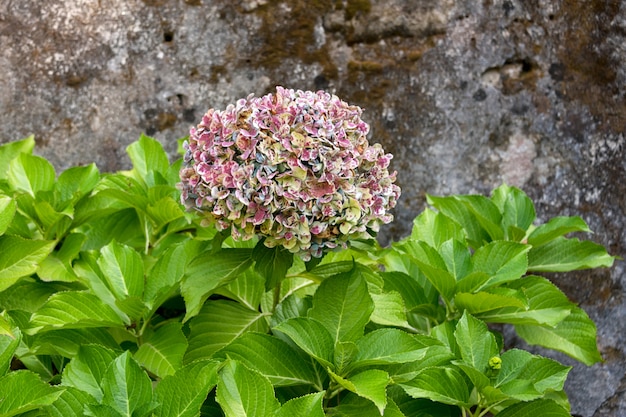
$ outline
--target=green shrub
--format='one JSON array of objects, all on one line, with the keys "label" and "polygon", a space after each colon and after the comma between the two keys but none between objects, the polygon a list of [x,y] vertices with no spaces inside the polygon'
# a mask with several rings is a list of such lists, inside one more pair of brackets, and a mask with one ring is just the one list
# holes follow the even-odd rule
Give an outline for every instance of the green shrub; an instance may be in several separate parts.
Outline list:
[{"label": "green shrub", "polygon": [[537,226],[533,204],[521,190],[503,184],[488,197],[478,195],[430,196],[428,208],[416,218],[412,235],[383,249],[373,240],[356,240],[347,248],[307,262],[280,248],[267,248],[259,241],[237,242],[182,209],[177,185],[181,161],[170,164],[159,142],[144,136],[127,148],[134,167],[129,171],[101,174],[94,165],[71,168],[57,176],[50,162],[33,154],[33,137],[0,147],[0,416],[199,416],[486,416],[569,416],[569,404],[562,388],[570,367],[520,349],[503,350],[503,338],[489,323],[509,324],[528,343],[558,350],[588,365],[600,361],[594,323],[549,280],[534,274],[611,266],[614,260],[601,245],[565,236],[573,232],[590,232],[579,217],[558,217]]}]

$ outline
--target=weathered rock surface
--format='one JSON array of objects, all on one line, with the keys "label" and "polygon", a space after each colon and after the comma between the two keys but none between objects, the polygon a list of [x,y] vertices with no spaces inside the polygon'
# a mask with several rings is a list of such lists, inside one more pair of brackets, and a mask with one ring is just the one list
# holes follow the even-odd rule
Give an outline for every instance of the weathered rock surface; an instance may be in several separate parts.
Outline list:
[{"label": "weathered rock surface", "polygon": [[[540,219],[558,215],[581,215],[595,232],[594,239],[616,255],[626,255],[626,66],[626,1],[524,0],[340,0],[71,0],[4,0],[0,5],[0,142],[36,135],[38,153],[50,159],[58,169],[95,161],[102,171],[126,168],[129,163],[123,149],[143,132],[156,137],[173,156],[177,142],[209,107],[222,108],[240,97],[272,91],[275,85],[304,89],[326,89],[365,109],[364,117],[372,126],[371,138],[396,156],[392,163],[403,191],[395,222],[382,236],[385,241],[408,234],[412,220],[424,206],[425,194],[488,192],[503,181],[523,188],[535,200]],[[552,277],[599,325],[599,346],[607,362],[589,368],[575,364],[566,386],[576,416],[626,416],[626,312],[624,263],[618,262],[613,269]]]}]

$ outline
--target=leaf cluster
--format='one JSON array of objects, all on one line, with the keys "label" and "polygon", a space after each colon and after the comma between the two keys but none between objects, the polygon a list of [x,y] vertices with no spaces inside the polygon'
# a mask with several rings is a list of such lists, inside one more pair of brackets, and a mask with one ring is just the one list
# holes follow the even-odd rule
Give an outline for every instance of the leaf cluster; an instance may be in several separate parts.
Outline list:
[{"label": "leaf cluster", "polygon": [[238,242],[181,208],[177,187],[180,160],[171,165],[159,142],[144,135],[127,149],[134,168],[128,171],[101,174],[94,164],[69,169],[57,175],[49,162],[33,153],[33,137],[0,146],[0,416],[354,416],[569,416],[563,385],[569,369],[558,362],[517,349],[506,350],[497,326],[510,324],[525,342],[558,350],[588,365],[602,360],[596,346],[596,327],[587,315],[547,279],[534,274],[611,266],[614,259],[600,245],[566,235],[590,230],[579,217],[559,217],[537,226],[534,205],[522,191],[502,184],[490,197],[467,195],[428,198],[430,206],[416,220],[410,236],[383,249],[374,241],[352,241],[350,249],[326,254],[321,261],[305,263],[282,248],[266,248],[260,240]]}]

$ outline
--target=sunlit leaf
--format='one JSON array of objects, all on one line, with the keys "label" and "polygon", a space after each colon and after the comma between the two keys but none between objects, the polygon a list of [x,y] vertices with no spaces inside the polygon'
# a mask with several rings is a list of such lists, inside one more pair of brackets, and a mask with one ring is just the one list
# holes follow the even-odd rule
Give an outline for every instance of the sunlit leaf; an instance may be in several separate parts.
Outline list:
[{"label": "sunlit leaf", "polygon": [[203,254],[191,262],[186,271],[181,287],[181,293],[184,297],[187,310],[185,317],[185,321],[196,315],[204,302],[215,289],[232,281],[241,273],[252,264],[251,253],[251,249],[238,249],[224,249],[214,254]]},{"label": "sunlit leaf", "polygon": [[160,404],[155,411],[156,417],[195,417],[199,415],[200,409],[209,392],[217,383],[217,371],[219,363],[215,361],[196,361],[180,369],[174,374],[161,380],[155,389],[156,400]]},{"label": "sunlit leaf", "polygon": [[38,240],[28,240],[20,237],[4,235],[0,237],[0,292],[11,286],[21,278],[33,274],[37,269],[38,265],[53,249],[56,243],[54,241]]},{"label": "sunlit leaf", "polygon": [[287,343],[275,337],[265,334],[248,332],[235,340],[216,354],[215,358],[228,358],[236,360],[252,369],[257,370],[270,380],[274,386],[283,386],[308,384],[312,385],[319,384],[314,370],[307,358]]},{"label": "sunlit leaf", "polygon": [[603,246],[590,241],[581,241],[575,238],[569,239],[563,237],[559,237],[541,246],[530,251],[528,257],[528,270],[536,272],[540,271],[545,272],[562,272],[602,267],[609,267],[613,264],[615,257],[609,255]]},{"label": "sunlit leaf", "polygon": [[43,158],[38,156],[25,153],[21,153],[15,159],[11,160],[8,176],[9,183],[14,189],[26,192],[35,197],[39,191],[51,190],[54,184],[56,175],[54,168],[50,162]]},{"label": "sunlit leaf", "polygon": [[229,360],[224,365],[219,373],[217,388],[217,402],[221,405],[226,417],[238,417],[271,416],[280,409],[280,404],[274,395],[273,387],[268,379],[258,372],[254,371],[235,361]]},{"label": "sunlit leaf", "polygon": [[118,355],[112,350],[99,345],[86,345],[80,346],[76,355],[63,370],[62,379],[62,385],[74,387],[87,393],[98,401],[102,400],[103,392],[101,386],[101,382],[104,375],[109,366]]},{"label": "sunlit leaf", "polygon": [[144,372],[133,358],[128,350],[116,358],[107,369],[104,374],[101,383],[103,394],[101,403],[114,409],[122,415],[130,417],[134,415],[136,410],[145,410],[151,408],[153,394],[151,381],[148,375]]},{"label": "sunlit leaf", "polygon": [[202,309],[199,314],[190,321],[189,347],[185,357],[185,363],[200,359],[209,359],[216,352],[246,332],[250,331],[263,333],[267,331],[267,325],[263,314],[257,311],[251,310],[235,302],[224,300],[215,300],[207,303]]},{"label": "sunlit leaf", "polygon": [[67,291],[52,295],[48,300],[32,317],[31,322],[31,326],[36,329],[48,330],[58,328],[97,327],[120,327],[125,324],[118,314],[96,296],[86,292],[74,291]]},{"label": "sunlit leaf", "polygon": [[51,386],[40,379],[39,376],[32,372],[24,370],[11,372],[0,378],[0,416],[16,416],[31,410],[36,410],[40,408],[51,404],[58,399],[63,392],[62,388]]},{"label": "sunlit leaf", "polygon": [[373,302],[368,292],[367,284],[360,274],[352,272],[348,272],[331,277],[323,281],[318,288],[313,298],[313,305],[308,315],[326,326],[335,342],[346,341],[354,341],[363,335],[364,329],[374,308]]},{"label": "sunlit leaf", "polygon": [[325,367],[334,367],[334,346],[335,342],[332,335],[324,324],[314,319],[306,317],[295,317],[282,322],[273,329],[285,334],[299,347],[309,355],[313,357]]},{"label": "sunlit leaf", "polygon": [[597,331],[594,323],[583,310],[577,307],[573,307],[570,314],[555,327],[543,326],[521,325],[516,325],[515,328],[520,337],[530,344],[537,345],[560,351],[590,366],[602,360],[597,347],[596,335]]},{"label": "sunlit leaf", "polygon": [[361,397],[365,398],[373,402],[376,406],[381,416],[383,415],[387,404],[387,399],[386,388],[390,381],[388,373],[382,370],[376,369],[370,369],[346,378],[344,378],[331,372],[329,372],[332,377],[339,385]]}]

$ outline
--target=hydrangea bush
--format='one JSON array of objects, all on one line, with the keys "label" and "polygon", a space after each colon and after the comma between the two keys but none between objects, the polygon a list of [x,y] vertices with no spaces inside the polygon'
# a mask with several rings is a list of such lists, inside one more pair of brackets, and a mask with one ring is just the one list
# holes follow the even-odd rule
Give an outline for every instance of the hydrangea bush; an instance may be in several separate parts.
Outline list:
[{"label": "hydrangea bush", "polygon": [[612,266],[614,259],[602,246],[567,234],[590,232],[580,217],[557,217],[540,224],[531,200],[521,190],[503,184],[487,195],[427,196],[428,207],[415,219],[412,234],[384,249],[373,238],[344,247],[352,239],[373,233],[387,221],[400,192],[388,170],[389,158],[378,145],[368,145],[360,110],[328,94],[277,89],[275,94],[242,100],[222,112],[210,110],[188,140],[185,158],[171,164],[159,141],[143,136],[127,148],[132,170],[101,174],[94,164],[69,169],[58,175],[49,161],[33,154],[34,137],[0,146],[0,416],[109,417],[225,416],[390,417],[430,416],[447,417],[570,417],[570,406],[563,387],[570,367],[520,349],[505,349],[504,336],[489,324],[508,324],[525,342],[560,351],[589,366],[601,361],[594,322],[549,280],[536,274]]},{"label": "hydrangea bush", "polygon": [[380,144],[369,144],[366,136],[370,128],[361,118],[362,110],[328,93],[296,90],[277,87],[275,93],[259,97],[249,96],[230,105],[223,111],[210,109],[197,127],[191,130],[189,140],[185,145],[184,167],[181,171],[181,198],[186,207],[197,210],[221,230],[230,228],[233,238],[247,240],[257,235],[265,238],[264,242],[269,248],[281,245],[306,260],[321,256],[324,250],[347,246],[348,240],[378,232],[381,224],[390,223],[394,217],[388,212],[394,208],[401,190],[395,183],[396,173],[387,171],[392,154],[385,154]]}]

